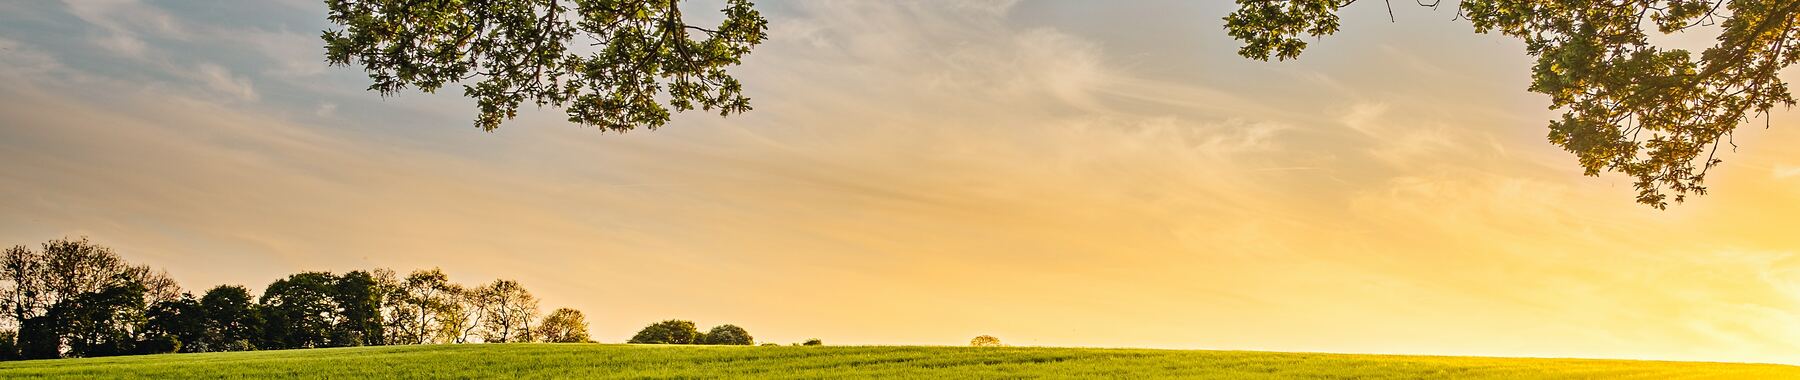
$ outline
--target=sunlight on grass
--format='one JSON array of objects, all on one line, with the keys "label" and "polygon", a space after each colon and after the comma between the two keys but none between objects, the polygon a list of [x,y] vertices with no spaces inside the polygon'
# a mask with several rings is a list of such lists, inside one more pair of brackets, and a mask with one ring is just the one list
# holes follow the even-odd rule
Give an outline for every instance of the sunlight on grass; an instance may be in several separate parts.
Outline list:
[{"label": "sunlight on grass", "polygon": [[164,355],[33,361],[0,363],[0,378],[479,378],[512,377],[645,378],[1015,378],[1345,378],[1372,379],[1459,378],[1494,379],[1538,378],[1739,379],[1800,378],[1800,368],[1782,365],[1558,359],[1535,359],[1120,349],[996,347],[777,347],[566,344],[486,344],[376,347]]}]

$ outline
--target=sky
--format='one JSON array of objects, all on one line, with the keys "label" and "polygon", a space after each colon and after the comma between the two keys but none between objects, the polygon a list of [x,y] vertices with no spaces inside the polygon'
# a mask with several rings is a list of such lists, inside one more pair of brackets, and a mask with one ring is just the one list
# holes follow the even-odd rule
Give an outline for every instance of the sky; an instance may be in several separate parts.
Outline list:
[{"label": "sky", "polygon": [[[0,244],[32,246],[54,238],[85,236],[135,262],[163,268],[190,291],[228,283],[260,288],[296,271],[441,268],[457,283],[517,279],[551,308],[584,310],[596,340],[619,343],[650,322],[674,318],[744,326],[761,342],[959,345],[982,333],[1019,345],[1656,359],[1800,363],[1800,191],[1800,144],[1800,114],[1784,110],[1739,129],[1735,149],[1708,178],[1712,193],[1660,211],[1636,204],[1629,178],[1583,176],[1574,157],[1547,142],[1548,98],[1526,91],[1531,60],[1516,39],[1476,33],[1449,11],[1396,5],[1393,23],[1379,2],[1351,6],[1341,33],[1318,41],[1296,62],[1261,62],[1239,58],[1220,21],[1232,5],[1222,1],[769,1],[756,7],[770,20],[769,40],[733,69],[756,109],[743,115],[681,114],[661,129],[613,133],[568,124],[558,109],[529,110],[490,134],[473,127],[474,105],[455,89],[381,98],[358,68],[326,66],[318,33],[331,27],[317,1],[0,1]],[[717,19],[715,2],[689,2],[686,15]],[[1703,36],[1670,36],[1671,43],[1705,41]]]}]

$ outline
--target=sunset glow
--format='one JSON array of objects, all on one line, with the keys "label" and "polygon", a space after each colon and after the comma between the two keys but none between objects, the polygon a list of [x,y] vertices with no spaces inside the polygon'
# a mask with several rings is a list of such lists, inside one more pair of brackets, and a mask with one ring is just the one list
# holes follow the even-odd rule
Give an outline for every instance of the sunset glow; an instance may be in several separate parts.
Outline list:
[{"label": "sunset glow", "polygon": [[[242,284],[254,291],[294,271],[442,268],[453,281],[517,280],[546,302],[584,310],[595,341],[622,342],[645,323],[672,318],[745,326],[761,341],[796,342],[815,337],[837,345],[963,345],[983,333],[1020,345],[1651,359],[1800,363],[1800,144],[1800,113],[1784,110],[1746,124],[1707,180],[1710,193],[1662,211],[1636,204],[1630,178],[1583,176],[1574,156],[1545,141],[1549,100],[1527,91],[1531,61],[1515,38],[1476,34],[1446,11],[1407,7],[1351,6],[1342,30],[1288,63],[1245,60],[1219,26],[1230,2],[766,1],[770,39],[733,70],[756,109],[738,116],[682,112],[663,128],[611,134],[572,125],[555,109],[529,109],[491,134],[472,127],[473,106],[458,87],[381,98],[358,67],[328,67],[321,58],[322,5],[314,1],[192,3],[125,1],[0,2],[0,241],[9,246],[84,235],[135,262],[164,268],[185,287]],[[718,17],[703,4],[691,16]]]}]

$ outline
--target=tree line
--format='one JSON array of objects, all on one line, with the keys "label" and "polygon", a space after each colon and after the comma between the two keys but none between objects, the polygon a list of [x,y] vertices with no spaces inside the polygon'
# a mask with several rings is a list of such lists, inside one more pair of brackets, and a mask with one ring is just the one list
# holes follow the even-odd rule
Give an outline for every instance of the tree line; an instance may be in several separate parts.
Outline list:
[{"label": "tree line", "polygon": [[579,310],[561,307],[539,318],[539,301],[516,281],[500,279],[485,284],[465,285],[452,282],[440,269],[418,270],[402,277],[387,268],[336,274],[325,272],[298,272],[269,284],[258,298],[242,285],[218,285],[197,296],[184,290],[164,271],[127,263],[111,249],[91,243],[85,238],[52,240],[35,249],[21,245],[4,250],[0,262],[0,359],[33,359],[186,352],[204,352],[410,344],[501,342],[590,342],[585,317]]}]

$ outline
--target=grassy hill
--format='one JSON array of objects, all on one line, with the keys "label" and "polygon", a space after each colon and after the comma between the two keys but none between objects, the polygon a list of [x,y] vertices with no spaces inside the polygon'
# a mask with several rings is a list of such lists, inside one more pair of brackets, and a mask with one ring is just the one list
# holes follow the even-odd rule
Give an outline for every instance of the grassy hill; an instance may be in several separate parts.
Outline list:
[{"label": "grassy hill", "polygon": [[1657,379],[1690,378],[1800,379],[1800,367],[1778,365],[1557,359],[1530,359],[1128,349],[915,347],[789,347],[665,346],[592,344],[510,344],[381,347],[168,355],[13,362],[0,363],[0,379],[47,378],[512,378],[516,377],[637,378],[922,378],[1346,378],[1369,379],[1461,378],[1624,378]]}]

